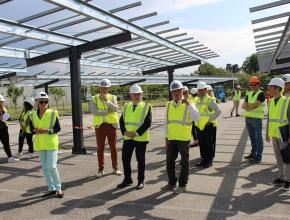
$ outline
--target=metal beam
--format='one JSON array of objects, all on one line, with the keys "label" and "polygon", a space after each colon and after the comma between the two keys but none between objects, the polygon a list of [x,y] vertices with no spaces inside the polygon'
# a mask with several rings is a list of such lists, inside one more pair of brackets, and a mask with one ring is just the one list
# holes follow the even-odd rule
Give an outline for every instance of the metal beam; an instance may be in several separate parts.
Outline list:
[{"label": "metal beam", "polygon": [[10,72],[12,73],[8,73],[6,74],[0,75],[0,80],[6,79],[12,77],[16,76],[18,74],[15,72]]},{"label": "metal beam", "polygon": [[276,31],[268,33],[264,34],[256,35],[253,37],[256,39],[266,37],[273,35],[283,34],[282,33],[284,32],[282,31]]},{"label": "metal beam", "polygon": [[18,68],[4,67],[0,67],[0,72],[17,72],[22,73],[27,72],[27,69],[25,68]]},{"label": "metal beam", "polygon": [[290,3],[290,0],[281,0],[273,2],[267,4],[259,5],[260,6],[253,7],[249,9],[250,11],[250,13],[256,12],[262,10],[268,9],[270,8],[279,6]]},{"label": "metal beam", "polygon": [[280,40],[281,37],[280,36],[278,37],[274,37],[261,40],[255,41],[255,44],[257,44],[271,41],[276,40]]},{"label": "metal beam", "polygon": [[287,22],[283,22],[283,23],[276,24],[263,27],[254,29],[253,30],[254,33],[257,32],[268,30],[275,29],[273,28],[285,27],[286,23]]},{"label": "metal beam", "polygon": [[277,58],[276,60],[276,64],[281,64],[290,63],[290,57],[283,57],[281,58]]},{"label": "metal beam", "polygon": [[176,69],[192,66],[201,64],[201,61],[200,60],[197,60],[193,61],[180,64],[177,64],[173,66],[167,67],[163,67],[150,70],[142,71],[142,74],[145,75],[146,75],[159,72],[166,71],[169,69]]},{"label": "metal beam", "polygon": [[261,44],[256,45],[256,48],[259,48],[267,46],[278,46],[279,41],[274,41],[272,42]]},{"label": "metal beam", "polygon": [[264,22],[273,20],[285,17],[289,17],[290,16],[290,12],[285,12],[287,13],[283,13],[275,15],[262,18],[254,20],[252,20],[252,24],[255,24]]},{"label": "metal beam", "polygon": [[194,80],[190,80],[182,82],[183,85],[189,85],[190,83],[199,81],[199,79],[192,79]]},{"label": "metal beam", "polygon": [[126,20],[116,16],[100,8],[89,3],[77,1],[69,0],[46,0],[49,2],[54,3],[60,6],[64,7],[77,13],[82,15],[91,17],[97,20],[108,24],[121,29],[126,30],[141,37],[145,38],[158,44],[160,44],[171,49],[173,49],[185,54],[193,58],[204,61],[206,60],[202,57],[185,49],[178,45],[173,43],[172,42],[150,32]]},{"label": "metal beam", "polygon": [[41,84],[34,86],[35,90],[36,89],[42,88],[55,83],[59,81],[60,80],[56,78],[56,79],[51,80]]},{"label": "metal beam", "polygon": [[144,82],[147,80],[145,79],[139,79],[141,80],[137,80],[125,83],[121,84],[120,87],[124,87],[129,85],[132,86],[134,84]]}]

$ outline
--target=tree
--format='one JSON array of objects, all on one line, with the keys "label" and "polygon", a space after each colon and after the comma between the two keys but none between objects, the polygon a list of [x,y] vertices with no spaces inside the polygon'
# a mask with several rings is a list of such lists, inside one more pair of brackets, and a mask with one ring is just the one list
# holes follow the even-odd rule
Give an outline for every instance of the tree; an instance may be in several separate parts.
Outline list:
[{"label": "tree", "polygon": [[208,76],[213,75],[218,75],[218,73],[217,69],[214,65],[207,63],[203,63],[205,64],[201,64],[196,72],[199,75],[204,75]]},{"label": "tree", "polygon": [[245,61],[243,62],[242,69],[245,73],[252,75],[257,73],[259,70],[257,55],[258,54],[252,54],[251,56],[247,57]]},{"label": "tree", "polygon": [[238,65],[239,64],[226,64],[226,70],[229,72],[234,73],[234,74],[239,72],[240,70],[240,69]]},{"label": "tree", "polygon": [[58,110],[58,103],[62,97],[66,95],[64,90],[62,88],[58,87],[51,87],[53,88],[49,88],[49,93],[51,93],[54,97],[54,99],[56,103],[57,108]]},{"label": "tree", "polygon": [[11,99],[14,106],[15,112],[18,110],[16,110],[17,108],[17,98],[23,94],[24,89],[23,87],[19,88],[17,87],[13,84],[12,84],[8,87],[7,91],[7,95],[10,99],[10,101]]}]

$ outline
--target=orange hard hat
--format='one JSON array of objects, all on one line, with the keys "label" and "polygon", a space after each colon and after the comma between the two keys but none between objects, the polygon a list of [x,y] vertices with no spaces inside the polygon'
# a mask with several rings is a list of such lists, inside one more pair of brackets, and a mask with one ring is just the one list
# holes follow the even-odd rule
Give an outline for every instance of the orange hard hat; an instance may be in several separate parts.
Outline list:
[{"label": "orange hard hat", "polygon": [[255,76],[254,76],[250,78],[250,83],[260,83],[260,81],[259,77]]}]

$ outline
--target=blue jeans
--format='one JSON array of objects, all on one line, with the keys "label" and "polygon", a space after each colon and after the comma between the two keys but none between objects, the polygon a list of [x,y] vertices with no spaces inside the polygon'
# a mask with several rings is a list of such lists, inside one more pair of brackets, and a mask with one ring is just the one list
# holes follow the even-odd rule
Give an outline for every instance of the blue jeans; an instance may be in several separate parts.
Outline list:
[{"label": "blue jeans", "polygon": [[44,173],[45,180],[48,186],[48,190],[51,191],[57,190],[57,191],[61,190],[61,184],[58,171],[57,168],[57,155],[58,151],[56,150],[46,150],[42,151],[39,151],[39,156],[40,160]]},{"label": "blue jeans", "polygon": [[262,119],[247,117],[246,117],[245,121],[248,132],[251,142],[252,148],[251,153],[258,159],[262,159],[263,147],[264,149],[262,134]]}]

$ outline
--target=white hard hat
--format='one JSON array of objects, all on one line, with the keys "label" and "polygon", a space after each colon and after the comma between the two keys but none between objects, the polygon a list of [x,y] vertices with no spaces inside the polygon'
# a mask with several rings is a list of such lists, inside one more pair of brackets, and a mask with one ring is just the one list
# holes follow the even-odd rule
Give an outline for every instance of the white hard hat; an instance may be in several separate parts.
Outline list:
[{"label": "white hard hat", "polygon": [[177,89],[182,89],[183,87],[182,83],[178,80],[176,80],[172,81],[172,83],[170,85],[170,91],[179,90]]},{"label": "white hard hat", "polygon": [[34,102],[35,103],[33,98],[31,97],[29,97],[27,98],[23,101],[28,103],[32,106],[34,106]]},{"label": "white hard hat", "polygon": [[197,92],[197,88],[192,88],[190,91],[190,92],[192,95],[196,95],[198,91]]},{"label": "white hard hat", "polygon": [[242,87],[239,85],[237,85],[236,88],[239,89]]},{"label": "white hard hat", "polygon": [[100,83],[100,87],[111,87],[111,82],[107,79],[103,79]]},{"label": "white hard hat", "polygon": [[183,86],[183,91],[188,91],[189,90],[187,86]]},{"label": "white hard hat", "polygon": [[141,87],[137,84],[133,84],[130,88],[129,92],[130,94],[139,93],[143,93],[143,91]]},{"label": "white hard hat", "polygon": [[0,101],[4,102],[5,100],[3,96],[4,95],[0,95]]},{"label": "white hard hat", "polygon": [[290,74],[286,74],[282,76],[282,80],[283,79],[285,83],[288,82],[290,82]]},{"label": "white hard hat", "polygon": [[213,89],[211,85],[206,85],[207,92],[208,91],[212,91]]},{"label": "white hard hat", "polygon": [[202,81],[199,81],[197,85],[197,89],[205,89],[206,87],[206,83]]},{"label": "white hard hat", "polygon": [[273,78],[272,80],[271,78],[270,84],[269,82],[268,86],[277,86],[283,89],[284,88],[284,84],[285,84],[283,80],[280,78]]},{"label": "white hard hat", "polygon": [[44,91],[40,92],[36,95],[35,100],[40,99],[49,99],[48,94],[47,96],[46,92],[42,92]]}]

